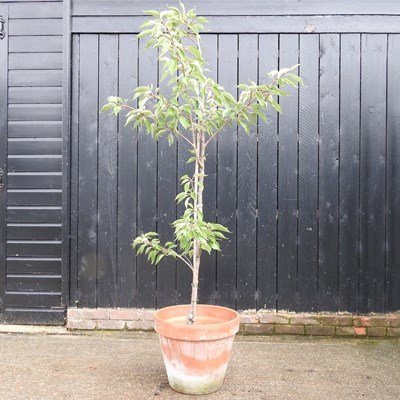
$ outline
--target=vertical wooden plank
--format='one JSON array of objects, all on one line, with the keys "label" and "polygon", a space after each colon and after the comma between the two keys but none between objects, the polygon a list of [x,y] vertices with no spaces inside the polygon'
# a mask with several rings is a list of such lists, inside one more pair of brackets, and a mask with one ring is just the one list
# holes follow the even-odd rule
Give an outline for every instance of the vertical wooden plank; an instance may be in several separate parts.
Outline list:
[{"label": "vertical wooden plank", "polygon": [[370,312],[383,312],[385,297],[384,289],[385,269],[385,192],[386,146],[386,77],[387,55],[387,35],[382,34],[374,35],[362,34],[361,86],[361,146],[360,169],[360,205],[361,209],[360,224],[361,243],[360,266],[360,283],[359,290],[360,296],[359,311],[363,313]]},{"label": "vertical wooden plank", "polygon": [[70,266],[70,202],[71,195],[70,176],[70,137],[71,87],[71,60],[72,56],[71,49],[72,42],[71,31],[71,1],[67,0],[58,6],[63,6],[63,59],[62,63],[63,73],[63,83],[62,95],[63,111],[62,122],[63,126],[62,130],[63,134],[62,158],[63,162],[62,175],[62,185],[63,189],[62,196],[62,257],[61,273],[62,277],[61,281],[62,305],[70,305],[69,297],[70,293],[70,278],[69,274]]},{"label": "vertical wooden plank", "polygon": [[341,35],[340,68],[340,173],[339,187],[340,191],[339,216],[339,311],[358,312],[358,296],[359,230],[359,156],[360,112],[360,34]]},{"label": "vertical wooden plank", "polygon": [[[170,147],[166,135],[158,141],[158,196],[157,203],[158,219],[157,232],[159,233],[162,243],[173,240],[173,236],[174,230],[171,224],[176,218],[176,204],[175,200],[177,193],[177,144],[176,140]],[[176,275],[177,261],[170,257],[165,257],[157,267],[157,308],[163,307],[176,304]],[[160,85],[160,93],[168,98],[172,90],[168,85],[168,79],[165,79]],[[160,80],[162,72],[159,66],[159,80]],[[186,268],[184,265],[178,265],[182,268]]]},{"label": "vertical wooden plank", "polygon": [[[276,309],[276,289],[277,269],[276,248],[277,238],[277,221],[276,217],[277,203],[277,157],[278,153],[277,128],[277,112],[271,107],[267,112],[267,124],[259,119],[258,152],[258,185],[257,189],[258,195],[257,253],[257,308]],[[259,79],[261,85],[270,83],[267,72],[278,69],[278,46],[279,42],[278,35],[259,35]]]},{"label": "vertical wooden plank", "polygon": [[[256,263],[256,225],[257,191],[257,128],[253,127],[249,135],[244,132],[243,128],[239,128],[238,137],[238,169],[237,174],[238,178],[237,195],[237,290],[238,296],[237,305],[238,309],[242,309],[255,308],[256,278],[257,278]],[[239,37],[239,83],[249,83],[249,79],[257,83],[258,77],[258,36],[244,34]]]},{"label": "vertical wooden plank", "polygon": [[[0,323],[3,323],[4,314],[3,307],[4,307],[6,283],[6,255],[7,251],[6,246],[7,241],[6,232],[6,223],[7,189],[6,175],[7,161],[8,111],[8,35],[2,40],[0,40],[0,74],[2,78],[0,80],[0,144],[0,167],[3,173],[3,186],[0,190]],[[5,29],[8,33],[8,5],[0,4],[0,13],[5,19]]]},{"label": "vertical wooden plank", "polygon": [[[177,297],[177,303],[180,304],[190,302],[192,274],[190,269],[182,262],[178,260],[177,265],[176,283]],[[178,146],[177,155],[177,193],[182,192],[182,186],[180,183],[180,178],[187,173],[191,177],[194,172],[193,163],[187,165],[186,162],[191,155],[189,154],[190,146],[184,139],[178,139],[177,146]],[[181,202],[177,207],[177,216],[180,217],[183,215],[184,209],[183,205]]]},{"label": "vertical wooden plank", "polygon": [[385,311],[396,311],[400,309],[400,208],[400,170],[399,166],[400,154],[400,104],[398,92],[400,85],[400,70],[398,66],[398,60],[400,56],[400,35],[388,35],[388,69],[387,86],[388,90],[387,97],[387,166],[386,177],[387,181],[386,196],[386,204],[387,208],[386,221],[386,240],[387,244],[386,263],[386,306]]},{"label": "vertical wooden plank", "polygon": [[319,39],[317,35],[300,35],[300,74],[305,84],[299,90],[299,141],[298,202],[299,206],[298,235],[298,301],[295,307],[296,311],[317,311],[318,301],[317,288],[318,264],[317,260],[318,226],[317,212],[318,208],[318,108],[319,53]]},{"label": "vertical wooden plank", "polygon": [[[182,262],[178,260],[177,263],[176,286],[177,304],[190,303],[192,277],[193,277],[191,270]],[[180,178],[185,175],[193,176],[195,167],[193,163],[187,164],[187,160],[192,156],[189,152],[191,148],[187,141],[178,138],[177,143],[177,193],[181,193],[183,189]],[[177,216],[180,217],[184,214],[184,206],[181,202],[177,207]],[[183,129],[182,133],[191,139],[191,135],[190,131],[184,131]]]},{"label": "vertical wooden plank", "polygon": [[[146,133],[144,128],[140,128],[138,135],[138,234],[150,231],[156,231],[156,218],[157,212],[156,208],[157,190],[157,143],[153,141],[152,137]],[[143,255],[137,259],[137,280],[138,306],[155,308],[156,279],[156,274],[155,267],[151,265]],[[153,49],[145,49],[145,41],[139,40],[139,86],[152,84],[156,87],[158,78],[157,52]]]},{"label": "vertical wooden plank", "polygon": [[98,35],[80,35],[80,63],[79,130],[79,187],[78,200],[79,204],[78,251],[78,281],[79,307],[97,307],[97,290],[97,239],[98,235],[97,216],[98,204],[97,199],[97,174],[98,170],[97,161],[98,146],[97,127],[99,110],[98,101]]},{"label": "vertical wooden plank", "polygon": [[339,35],[333,34],[329,34],[320,36],[320,142],[319,165],[319,208],[320,212],[319,231],[319,311],[336,311],[338,303],[338,195],[339,169],[339,63],[340,41]]},{"label": "vertical wooden plank", "polygon": [[[125,126],[125,117],[120,114],[119,121],[118,144],[118,238],[118,251],[117,255],[118,265],[118,306],[123,307],[134,307],[137,303],[136,270],[137,259],[131,244],[137,233],[137,129],[133,130],[131,126]],[[132,90],[138,85],[138,42],[132,40],[132,35],[120,35],[119,40],[119,96],[128,99],[132,98]]]},{"label": "vertical wooden plank", "polygon": [[[213,140],[207,147],[206,156],[206,171],[204,197],[204,217],[207,222],[216,222],[217,192],[217,141]],[[205,251],[202,255],[199,283],[199,299],[200,303],[215,304],[216,300],[216,252],[212,252],[210,256]],[[217,35],[204,35],[202,41],[202,47],[203,55],[207,63],[207,69],[209,69],[208,76],[217,82]]]},{"label": "vertical wooden plank", "polygon": [[[237,130],[236,126],[226,128],[219,136],[218,141],[218,171],[217,175],[218,189],[218,197],[217,201],[218,213],[217,221],[227,227],[231,233],[227,235],[228,240],[221,243],[221,251],[217,255],[217,272],[218,304],[224,306],[236,307],[236,203],[237,183],[236,179],[237,171]],[[219,35],[218,52],[218,71],[220,71],[218,78],[218,83],[236,97],[237,93],[236,84],[237,86],[238,48],[238,35]]]},{"label": "vertical wooden plank", "polygon": [[[99,117],[98,140],[98,244],[97,257],[98,261],[97,294],[97,302],[99,307],[117,307],[117,178],[117,119],[105,113],[100,113]],[[99,108],[107,102],[107,97],[118,92],[118,35],[100,35],[99,48]]]},{"label": "vertical wooden plank", "polygon": [[71,187],[70,200],[70,278],[70,306],[74,306],[78,304],[78,225],[78,214],[79,178],[79,101],[80,97],[79,93],[80,83],[80,36],[75,34],[72,38],[72,61],[71,106],[71,138],[70,171],[70,183]]},{"label": "vertical wooden plank", "polygon": [[[298,194],[297,189],[298,183],[297,179],[298,171],[298,91],[294,88],[289,88],[290,97],[281,97],[280,102],[284,114],[279,115],[279,148],[278,171],[278,207],[279,211],[278,218],[278,296],[277,305],[279,309],[292,309],[296,299],[297,263],[297,212]],[[285,34],[280,36],[280,68],[290,67],[298,63],[298,35]]]}]

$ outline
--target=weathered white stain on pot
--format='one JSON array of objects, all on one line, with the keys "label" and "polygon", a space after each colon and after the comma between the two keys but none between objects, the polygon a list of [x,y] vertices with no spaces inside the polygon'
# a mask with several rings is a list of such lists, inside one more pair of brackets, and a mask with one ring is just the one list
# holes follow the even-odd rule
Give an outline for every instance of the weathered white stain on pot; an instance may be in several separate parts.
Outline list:
[{"label": "weathered white stain on pot", "polygon": [[[169,382],[171,387],[178,392],[189,394],[204,394],[211,393],[218,390],[222,386],[229,359],[229,355],[233,345],[234,337],[226,338],[216,341],[212,345],[209,341],[201,342],[197,341],[195,342],[179,341],[160,336],[160,340],[163,350],[163,355]],[[217,363],[219,364],[219,368],[207,368],[207,365],[213,366]],[[197,360],[194,364],[192,360]],[[201,371],[198,369],[202,365]]]}]

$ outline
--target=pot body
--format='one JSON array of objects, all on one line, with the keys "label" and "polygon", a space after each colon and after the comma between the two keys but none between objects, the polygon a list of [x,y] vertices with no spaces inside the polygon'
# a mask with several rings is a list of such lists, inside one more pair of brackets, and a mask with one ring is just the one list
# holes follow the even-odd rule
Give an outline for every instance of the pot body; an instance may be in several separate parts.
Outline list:
[{"label": "pot body", "polygon": [[208,394],[216,391],[222,386],[235,335],[239,329],[240,318],[237,312],[228,308],[209,305],[197,305],[196,323],[192,325],[186,325],[186,318],[190,308],[189,304],[163,308],[155,313],[155,329],[159,334],[162,351],[170,386],[177,392],[188,394]]}]

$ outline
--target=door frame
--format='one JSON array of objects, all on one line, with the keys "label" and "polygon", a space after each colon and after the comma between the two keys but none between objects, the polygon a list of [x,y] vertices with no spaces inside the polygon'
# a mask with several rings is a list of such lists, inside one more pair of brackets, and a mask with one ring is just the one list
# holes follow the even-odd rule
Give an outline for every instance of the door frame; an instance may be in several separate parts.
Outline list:
[{"label": "door frame", "polygon": [[0,323],[4,323],[5,292],[6,294],[6,228],[6,209],[7,205],[6,201],[7,195],[7,149],[8,127],[8,24],[9,8],[7,4],[0,4],[0,14],[5,20],[4,28],[5,36],[0,42],[0,129],[0,167],[3,171],[3,185],[0,191]]}]

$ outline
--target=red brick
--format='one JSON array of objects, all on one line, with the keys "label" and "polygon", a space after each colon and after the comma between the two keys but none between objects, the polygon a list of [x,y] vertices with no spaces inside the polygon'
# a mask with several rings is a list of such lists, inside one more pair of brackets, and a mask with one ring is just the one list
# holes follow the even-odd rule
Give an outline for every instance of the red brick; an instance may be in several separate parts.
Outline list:
[{"label": "red brick", "polygon": [[387,336],[392,337],[400,337],[400,328],[393,328],[389,327],[388,329],[387,327]]},{"label": "red brick", "polygon": [[154,320],[154,316],[155,310],[149,309],[140,309],[142,310],[138,310],[139,320],[144,321],[152,321]]},{"label": "red brick", "polygon": [[152,321],[127,321],[126,326],[128,330],[142,330],[146,331],[150,330],[154,330],[154,322]]},{"label": "red brick", "polygon": [[390,326],[388,321],[386,317],[384,316],[372,316],[374,317],[369,317],[369,326],[378,327],[386,326]]},{"label": "red brick", "polygon": [[278,334],[287,334],[300,335],[304,335],[305,331],[304,326],[298,325],[275,325],[275,333]]},{"label": "red brick", "polygon": [[385,326],[390,327],[400,327],[400,315],[396,316],[394,315],[390,316],[382,315],[381,316],[377,315],[378,316],[360,317],[355,317],[355,323],[354,321],[355,326],[364,326],[381,327]]},{"label": "red brick", "polygon": [[355,334],[358,336],[365,336],[367,332],[365,327],[354,327]]},{"label": "red brick", "polygon": [[249,315],[244,314],[240,314],[240,323],[245,324],[254,324],[258,323],[258,318],[256,314],[251,314],[253,315],[247,314]]},{"label": "red brick", "polygon": [[385,318],[384,319],[384,326],[394,327],[395,328],[400,327],[400,315],[395,315],[397,316],[389,316]]},{"label": "red brick", "polygon": [[290,318],[290,321],[292,325],[320,325],[319,320],[319,318],[315,316],[304,316],[298,315],[300,316],[295,316]]},{"label": "red brick", "polygon": [[273,325],[265,324],[244,324],[244,333],[255,335],[266,335],[273,334]]},{"label": "red brick", "polygon": [[385,337],[386,335],[386,328],[384,327],[369,327],[368,326],[367,331],[368,336],[373,337]]},{"label": "red brick", "polygon": [[95,329],[97,323],[93,320],[80,320],[68,319],[67,324],[67,329],[72,330],[91,330]]},{"label": "red brick", "polygon": [[285,316],[279,315],[270,314],[266,314],[260,313],[259,316],[259,321],[260,323],[269,324],[288,324],[289,322],[289,318]]},{"label": "red brick", "polygon": [[305,326],[305,329],[306,335],[325,336],[334,336],[335,334],[335,327],[333,326]]},{"label": "red brick", "polygon": [[114,309],[110,310],[109,315],[111,320],[127,320],[125,321],[132,320],[139,320],[139,314],[137,310],[133,309]]},{"label": "red brick", "polygon": [[[242,315],[256,315],[257,313],[258,312],[254,309],[245,309],[247,310],[243,310],[239,312],[241,316]],[[260,311],[263,312],[265,312],[265,310]]]},{"label": "red brick", "polygon": [[[348,336],[365,335],[366,333],[366,328],[362,327],[361,328],[351,327],[347,327],[340,326],[336,327],[336,335],[339,336]],[[356,329],[361,329],[363,330],[356,331]]]},{"label": "red brick", "polygon": [[90,319],[101,320],[105,320],[109,319],[109,311],[108,309],[100,308],[94,308],[92,309],[88,308],[85,308],[81,309],[81,315],[82,319]]},{"label": "red brick", "polygon": [[68,308],[67,314],[67,318],[69,319],[80,320],[82,319],[82,309],[76,308]]},{"label": "red brick", "polygon": [[97,323],[97,329],[112,330],[123,330],[125,327],[125,321],[115,320],[98,320]]},{"label": "red brick", "polygon": [[354,318],[354,326],[363,327],[367,327],[371,326],[371,321],[370,317],[364,316],[357,316],[355,317]]},{"label": "red brick", "polygon": [[321,317],[321,321],[322,325],[327,326],[353,326],[353,318],[352,316],[344,315],[322,315]]}]

